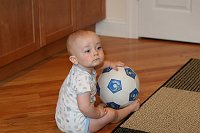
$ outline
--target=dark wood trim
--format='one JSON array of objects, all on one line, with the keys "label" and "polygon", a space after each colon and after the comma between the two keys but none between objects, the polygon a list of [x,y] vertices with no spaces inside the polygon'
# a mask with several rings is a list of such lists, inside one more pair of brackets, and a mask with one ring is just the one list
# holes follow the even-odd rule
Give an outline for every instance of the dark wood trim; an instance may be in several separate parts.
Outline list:
[{"label": "dark wood trim", "polygon": [[6,65],[0,68],[0,80],[4,80],[4,79],[9,77],[10,76],[14,76],[12,75],[16,74],[21,71],[36,64],[45,59],[61,51],[66,49],[65,42],[66,44],[66,37],[55,42],[45,46],[42,48],[34,52],[33,53],[26,56],[13,62]]}]

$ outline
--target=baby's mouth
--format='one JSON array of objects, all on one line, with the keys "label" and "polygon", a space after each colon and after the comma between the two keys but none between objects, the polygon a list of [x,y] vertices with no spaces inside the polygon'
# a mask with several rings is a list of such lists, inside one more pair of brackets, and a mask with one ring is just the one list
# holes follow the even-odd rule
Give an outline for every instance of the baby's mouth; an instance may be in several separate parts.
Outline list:
[{"label": "baby's mouth", "polygon": [[100,58],[97,58],[93,60],[95,62],[100,60]]}]

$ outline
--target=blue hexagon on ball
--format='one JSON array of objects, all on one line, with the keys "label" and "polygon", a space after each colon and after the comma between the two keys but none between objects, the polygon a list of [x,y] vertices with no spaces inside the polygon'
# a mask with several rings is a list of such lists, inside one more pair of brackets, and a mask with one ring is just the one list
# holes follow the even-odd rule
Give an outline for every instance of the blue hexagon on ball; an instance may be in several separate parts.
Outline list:
[{"label": "blue hexagon on ball", "polygon": [[119,109],[120,107],[120,105],[115,103],[116,102],[109,102],[105,104],[109,105],[108,106],[115,109]]},{"label": "blue hexagon on ball", "polygon": [[97,95],[100,96],[100,88],[98,82],[96,86],[97,90]]},{"label": "blue hexagon on ball", "polygon": [[111,79],[107,87],[108,87],[108,88],[113,94],[122,90],[122,85],[120,80],[115,79]]},{"label": "blue hexagon on ball", "polygon": [[125,68],[125,71],[127,75],[134,79],[135,79],[136,75],[136,73],[130,68]]},{"label": "blue hexagon on ball", "polygon": [[138,89],[135,88],[129,95],[129,101],[133,101],[136,100],[136,99],[139,94],[139,93]]},{"label": "blue hexagon on ball", "polygon": [[111,71],[113,69],[110,67],[105,68],[102,72],[102,73],[106,73]]}]

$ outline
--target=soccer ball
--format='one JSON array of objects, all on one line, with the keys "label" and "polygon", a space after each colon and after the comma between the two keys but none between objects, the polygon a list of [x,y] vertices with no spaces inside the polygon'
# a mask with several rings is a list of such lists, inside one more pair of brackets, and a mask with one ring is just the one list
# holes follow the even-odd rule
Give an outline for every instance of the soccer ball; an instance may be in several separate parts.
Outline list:
[{"label": "soccer ball", "polygon": [[100,97],[100,99],[110,107],[116,109],[122,108],[125,107],[131,103],[135,100],[136,100],[139,94],[139,80],[137,74],[129,67],[118,67],[118,71],[115,70],[109,67],[105,69],[104,69],[100,75],[97,81],[97,93]]}]

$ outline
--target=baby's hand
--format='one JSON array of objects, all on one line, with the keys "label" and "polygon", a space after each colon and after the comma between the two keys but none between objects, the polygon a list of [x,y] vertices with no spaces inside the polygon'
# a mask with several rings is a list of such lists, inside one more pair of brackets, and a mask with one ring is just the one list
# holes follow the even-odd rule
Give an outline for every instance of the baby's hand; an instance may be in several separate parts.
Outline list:
[{"label": "baby's hand", "polygon": [[124,67],[125,65],[123,62],[119,61],[115,62],[110,62],[110,67],[116,70],[118,70],[117,66],[118,67]]},{"label": "baby's hand", "polygon": [[108,106],[104,103],[101,103],[97,106],[101,106],[105,108],[106,107]]},{"label": "baby's hand", "polygon": [[107,113],[107,109],[102,106],[98,106],[100,113],[100,118],[106,115]]}]

